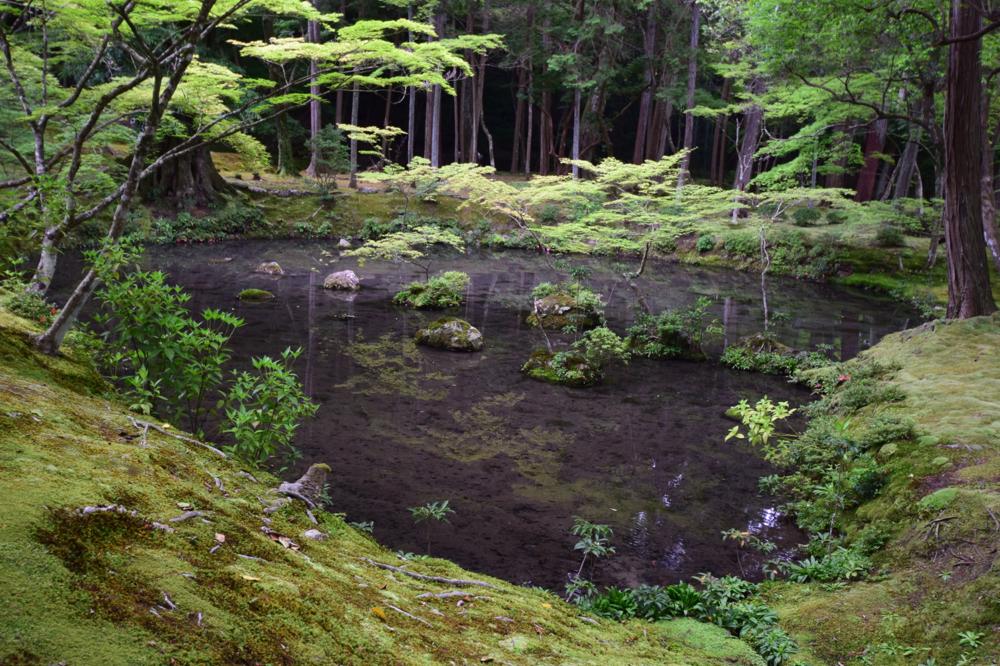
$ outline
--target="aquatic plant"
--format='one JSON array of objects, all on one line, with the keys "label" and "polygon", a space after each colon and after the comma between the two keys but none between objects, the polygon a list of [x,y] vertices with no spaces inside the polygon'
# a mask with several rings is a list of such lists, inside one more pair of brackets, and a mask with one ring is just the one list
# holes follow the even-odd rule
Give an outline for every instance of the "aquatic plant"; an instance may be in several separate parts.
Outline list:
[{"label": "aquatic plant", "polygon": [[707,337],[720,334],[722,330],[717,319],[711,316],[708,310],[712,300],[706,297],[699,297],[694,304],[687,307],[666,310],[655,316],[648,313],[641,313],[627,332],[628,347],[633,354],[650,358],[684,358],[690,360],[702,360],[706,358],[702,346]]}]

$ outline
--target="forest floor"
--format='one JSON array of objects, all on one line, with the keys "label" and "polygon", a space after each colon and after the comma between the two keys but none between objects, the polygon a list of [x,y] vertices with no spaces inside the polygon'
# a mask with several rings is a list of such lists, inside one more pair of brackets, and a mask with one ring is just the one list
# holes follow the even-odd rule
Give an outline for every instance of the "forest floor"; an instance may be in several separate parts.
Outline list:
[{"label": "forest floor", "polygon": [[[0,530],[0,665],[69,663],[75,665],[318,663],[361,664],[740,664],[762,666],[762,660],[745,644],[718,627],[685,619],[656,624],[634,621],[623,624],[586,617],[551,593],[473,574],[443,559],[402,560],[333,513],[317,512],[317,527],[329,537],[317,542],[301,536],[311,525],[301,504],[288,505],[265,520],[262,503],[274,499],[278,479],[255,470],[251,479],[236,462],[166,433],[137,426],[125,406],[115,401],[82,352],[71,347],[58,359],[35,354],[27,339],[34,325],[0,310],[0,497],[5,498]],[[448,579],[475,579],[486,586],[459,586],[426,581],[374,566],[372,561]],[[171,521],[187,511],[204,512],[190,520]],[[117,505],[123,512],[82,510]]]}]

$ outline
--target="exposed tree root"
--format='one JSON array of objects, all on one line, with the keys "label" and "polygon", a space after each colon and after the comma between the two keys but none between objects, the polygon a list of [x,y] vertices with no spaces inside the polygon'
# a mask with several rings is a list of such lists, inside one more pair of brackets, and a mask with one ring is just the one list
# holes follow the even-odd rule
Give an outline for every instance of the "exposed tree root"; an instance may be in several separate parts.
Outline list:
[{"label": "exposed tree root", "polygon": [[409,576],[417,579],[460,586],[477,586],[495,589],[495,586],[484,581],[468,579],[454,579],[443,577],[421,574],[409,571],[402,568],[387,564],[378,562],[366,557],[360,559],[373,566]]}]

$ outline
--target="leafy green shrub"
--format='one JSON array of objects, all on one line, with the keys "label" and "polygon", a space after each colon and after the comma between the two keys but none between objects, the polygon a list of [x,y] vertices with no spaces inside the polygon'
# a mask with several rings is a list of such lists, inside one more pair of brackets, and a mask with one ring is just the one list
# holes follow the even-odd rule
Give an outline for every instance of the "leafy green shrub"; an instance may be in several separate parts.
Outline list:
[{"label": "leafy green shrub", "polygon": [[706,297],[699,297],[695,303],[688,307],[664,311],[655,317],[646,313],[637,317],[636,322],[627,330],[627,340],[631,353],[648,358],[685,358],[691,360],[703,360],[705,356],[702,346],[705,338],[709,335],[722,333],[717,319],[709,316],[708,309],[712,301]]},{"label": "leafy green shrub", "polygon": [[793,562],[786,562],[779,564],[779,568],[786,574],[789,580],[802,583],[809,582],[829,582],[853,580],[863,578],[872,567],[872,563],[869,557],[855,550],[842,547],[820,557],[809,557],[805,559]]},{"label": "leafy green shrub", "polygon": [[760,243],[759,236],[756,232],[750,231],[739,231],[731,234],[726,237],[723,243],[723,248],[726,254],[732,257],[747,259],[754,259],[760,256]]},{"label": "leafy green shrub", "polygon": [[572,348],[580,353],[588,364],[602,370],[614,362],[627,362],[630,354],[625,341],[610,329],[602,326],[593,329],[583,334],[580,339],[573,343]]},{"label": "leafy green shrub", "polygon": [[301,420],[312,416],[319,407],[304,394],[301,384],[291,366],[302,351],[285,348],[279,360],[266,356],[252,359],[253,372],[243,371],[238,374],[226,397],[226,421],[221,431],[232,436],[235,443],[227,448],[237,457],[250,464],[260,465],[277,453],[283,452],[293,459],[296,453],[291,442]]},{"label": "leafy green shrub", "polygon": [[394,296],[393,300],[394,304],[420,309],[439,309],[456,307],[462,303],[470,280],[469,276],[465,272],[449,271],[431,278],[428,282],[412,282]]},{"label": "leafy green shrub", "polygon": [[835,209],[827,212],[826,215],[826,220],[829,225],[838,225],[846,223],[848,221],[849,217],[848,213],[844,211]]},{"label": "leafy green shrub", "polygon": [[697,252],[703,254],[711,251],[715,248],[716,240],[712,234],[703,234],[697,239],[695,247]]},{"label": "leafy green shrub", "polygon": [[756,351],[746,347],[733,345],[726,348],[720,359],[721,364],[737,370],[754,372],[766,374],[789,374],[796,369],[795,357],[772,351]]},{"label": "leafy green shrub", "polygon": [[155,412],[176,420],[184,420],[192,432],[199,433],[207,417],[214,409],[213,394],[219,390],[223,379],[223,367],[232,355],[226,345],[234,332],[244,324],[243,320],[231,314],[213,309],[202,310],[200,320],[191,316],[185,305],[191,297],[178,286],[168,285],[165,273],[136,270],[128,273],[108,267],[98,267],[104,286],[96,293],[103,310],[96,318],[107,330],[108,352],[107,364],[113,375],[123,382],[132,399],[131,407],[146,414]]},{"label": "leafy green shrub", "polygon": [[817,208],[810,208],[809,207],[796,209],[792,214],[793,224],[800,227],[806,227],[815,225],[822,218],[822,212]]},{"label": "leafy green shrub", "polygon": [[586,608],[591,612],[605,618],[620,621],[636,617],[638,608],[635,598],[631,590],[614,587],[609,587],[602,593],[591,599]]},{"label": "leafy green shrub", "polygon": [[905,245],[905,239],[902,231],[897,227],[891,224],[881,224],[876,232],[875,242],[878,247],[899,247]]}]

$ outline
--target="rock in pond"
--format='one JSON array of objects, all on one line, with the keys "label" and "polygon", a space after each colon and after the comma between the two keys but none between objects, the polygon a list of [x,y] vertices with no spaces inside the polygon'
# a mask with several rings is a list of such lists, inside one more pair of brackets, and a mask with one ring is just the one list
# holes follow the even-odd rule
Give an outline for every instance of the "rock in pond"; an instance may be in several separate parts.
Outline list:
[{"label": "rock in pond", "polygon": [[332,273],[324,279],[323,286],[325,289],[348,290],[353,291],[360,288],[360,281],[357,275],[351,270],[345,270]]},{"label": "rock in pond", "polygon": [[255,272],[271,275],[284,275],[284,271],[278,262],[274,261],[260,263],[255,270]]},{"label": "rock in pond", "polygon": [[603,376],[601,369],[592,366],[579,354],[571,351],[554,354],[543,349],[534,351],[529,359],[521,368],[521,372],[533,379],[550,383],[580,388],[593,386],[601,383]]},{"label": "rock in pond", "polygon": [[434,321],[426,327],[418,330],[415,335],[415,342],[419,344],[444,350],[472,352],[481,351],[484,345],[483,337],[480,331],[468,322],[458,318],[446,317]]},{"label": "rock in pond", "polygon": [[340,238],[338,242],[337,247],[341,249],[350,249],[352,246],[351,242],[345,238]]},{"label": "rock in pond", "polygon": [[578,330],[586,330],[600,325],[601,321],[600,315],[592,310],[580,307],[572,296],[561,292],[556,293],[534,300],[532,313],[528,317],[528,323],[533,326],[540,326],[550,330],[560,330],[567,326],[573,326]]},{"label": "rock in pond", "polygon": [[261,302],[270,300],[274,298],[274,294],[268,290],[251,288],[242,290],[238,295],[239,300],[246,302]]}]

